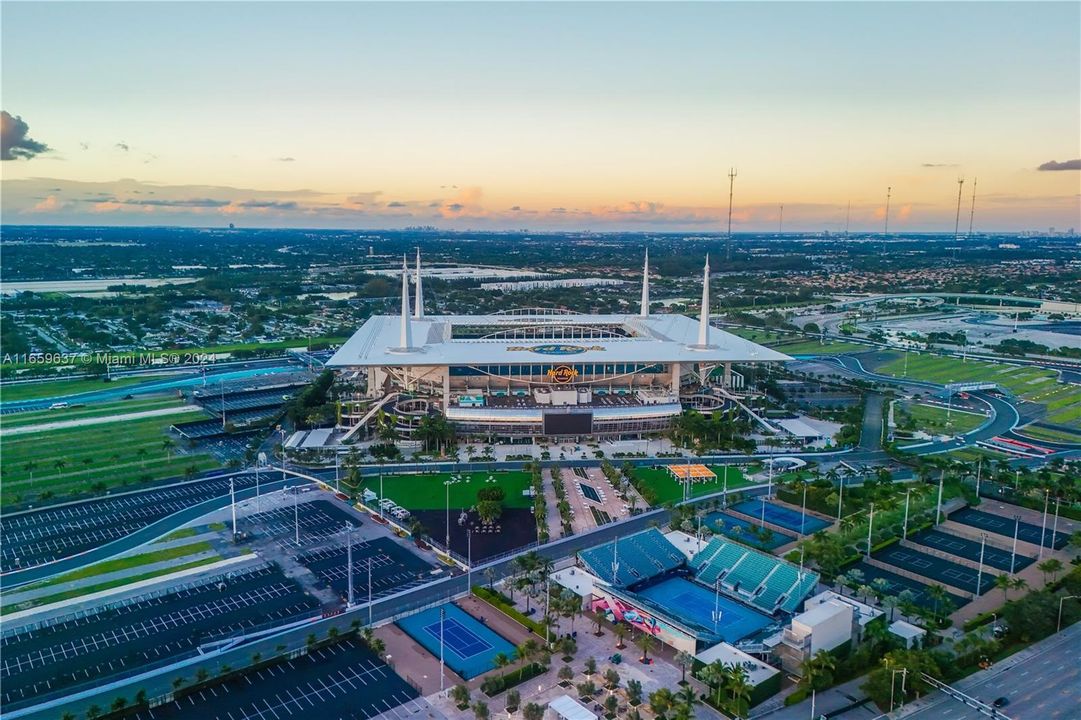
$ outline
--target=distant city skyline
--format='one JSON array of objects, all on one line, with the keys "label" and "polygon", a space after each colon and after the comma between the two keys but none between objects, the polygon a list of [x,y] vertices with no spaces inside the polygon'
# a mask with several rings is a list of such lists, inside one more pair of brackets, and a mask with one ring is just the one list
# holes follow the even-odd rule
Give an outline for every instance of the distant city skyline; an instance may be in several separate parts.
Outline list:
[{"label": "distant city skyline", "polygon": [[776,232],[783,203],[784,231],[844,231],[849,202],[852,233],[883,231],[887,187],[891,187],[889,232],[954,232],[959,177],[963,177],[959,230],[967,232],[973,179],[976,185],[976,232],[1081,227],[1081,3],[755,3],[179,3],[3,3],[3,219],[5,223],[377,228],[431,225],[449,229],[611,230],[723,232],[727,224],[729,168],[736,167],[733,232]]}]

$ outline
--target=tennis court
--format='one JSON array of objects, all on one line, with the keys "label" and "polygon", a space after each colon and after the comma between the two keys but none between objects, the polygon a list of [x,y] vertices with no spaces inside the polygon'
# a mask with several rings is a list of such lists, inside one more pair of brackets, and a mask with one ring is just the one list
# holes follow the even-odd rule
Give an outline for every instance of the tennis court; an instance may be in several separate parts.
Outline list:
[{"label": "tennis court", "polygon": [[977,591],[978,571],[963,565],[897,545],[893,545],[872,555],[875,559],[909,571],[938,582],[963,590],[982,594],[993,588],[995,573],[990,569],[985,570],[980,581],[980,586]]},{"label": "tennis court", "polygon": [[[865,584],[874,587],[875,581],[881,579],[887,583],[886,593],[896,596],[907,590],[912,596],[912,603],[930,610],[935,610],[935,599],[929,594],[930,586],[884,570],[861,561],[855,568],[861,572]],[[947,601],[951,612],[967,604],[969,600],[953,594],[947,593]]]},{"label": "tennis court", "polygon": [[830,523],[812,515],[757,498],[753,498],[734,505],[731,509],[757,519],[763,519],[768,522],[802,534],[812,534],[830,526]]},{"label": "tennis court", "polygon": [[[1015,530],[1015,520],[1006,517],[969,508],[964,508],[951,514],[948,519],[1013,539]],[[1040,546],[1042,536],[1044,547],[1053,547],[1058,550],[1066,546],[1069,538],[1068,534],[1061,532],[1055,533],[1052,539],[1052,522],[1049,515],[1048,526],[1045,530],[1041,526],[1023,522],[1016,522],[1017,536],[1019,540]]]},{"label": "tennis court", "polygon": [[[683,578],[673,577],[644,589],[637,593],[665,610],[675,618],[702,628],[713,630],[730,643],[752,635],[772,622],[771,617],[747,607],[723,595],[718,595],[712,590]],[[720,615],[715,624],[714,611],[719,609]]]},{"label": "tennis court", "polygon": [[[980,562],[981,552],[981,543],[933,529],[928,529],[909,537],[913,542],[930,547],[976,562]],[[1015,558],[1011,558],[1011,552],[984,544],[983,553],[983,561],[986,566],[1011,572],[1011,561],[1013,565],[1012,571],[1020,571],[1034,562],[1033,558],[1018,553]]]},{"label": "tennis court", "polygon": [[794,541],[796,536],[772,530],[753,522],[732,515],[725,512],[713,512],[703,517],[703,527],[707,526],[713,531],[740,542],[764,549],[771,550]]},{"label": "tennis court", "polygon": [[[443,642],[443,657],[448,667],[465,679],[469,680],[495,668],[494,658],[499,652],[513,658],[515,651],[514,645],[454,604],[448,604],[431,608],[397,621],[398,626],[436,658],[440,658],[440,637]],[[446,614],[441,619],[441,610]]]}]

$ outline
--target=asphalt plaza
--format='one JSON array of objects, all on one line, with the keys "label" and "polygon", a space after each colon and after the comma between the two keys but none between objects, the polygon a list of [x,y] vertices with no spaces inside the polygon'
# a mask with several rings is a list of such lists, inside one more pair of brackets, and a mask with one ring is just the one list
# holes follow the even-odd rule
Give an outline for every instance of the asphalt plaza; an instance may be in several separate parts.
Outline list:
[{"label": "asphalt plaza", "polygon": [[127,604],[10,635],[0,640],[0,682],[3,686],[0,701],[5,704],[24,701],[46,693],[92,680],[99,681],[133,668],[194,653],[200,644],[234,634],[267,622],[282,621],[317,610],[320,604],[274,566],[266,566],[249,571],[222,576],[154,598],[134,598]]},{"label": "asphalt plaza", "polygon": [[168,704],[135,715],[138,720],[278,720],[318,717],[322,720],[364,720],[415,700],[419,693],[354,637],[329,646],[315,649],[303,656],[273,664],[218,684],[186,694]]},{"label": "asphalt plaza", "polygon": [[[907,570],[930,580],[946,584],[959,589],[980,594],[985,593],[993,587],[996,573],[987,568],[980,579],[978,570],[909,548],[894,545],[872,554],[876,560]],[[977,589],[978,578],[980,585]]]}]

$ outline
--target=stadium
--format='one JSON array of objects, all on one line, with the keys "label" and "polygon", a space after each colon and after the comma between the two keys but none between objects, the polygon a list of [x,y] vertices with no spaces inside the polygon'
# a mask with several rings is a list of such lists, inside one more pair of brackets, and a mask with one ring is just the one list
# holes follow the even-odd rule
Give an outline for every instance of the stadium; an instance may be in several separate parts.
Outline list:
[{"label": "stadium", "polygon": [[766,636],[777,632],[782,618],[791,616],[817,585],[820,576],[767,553],[757,551],[720,536],[684,551],[658,530],[654,528],[579,552],[579,564],[592,576],[591,609],[606,614],[613,621],[623,621],[673,647],[693,654],[721,642],[758,651]]},{"label": "stadium", "polygon": [[409,271],[403,260],[400,316],[372,316],[326,363],[358,387],[353,398],[342,403],[339,425],[348,429],[347,437],[369,426],[379,417],[392,419],[400,438],[410,439],[425,417],[443,415],[460,435],[522,441],[527,438],[636,437],[666,429],[685,406],[715,409],[737,400],[735,395],[744,383],[732,364],[783,362],[789,357],[709,325],[709,261],[704,268],[700,318],[696,320],[679,314],[650,314],[648,253],[645,260],[640,313],[596,315],[537,309],[513,310],[490,315],[425,315],[419,251],[414,280],[415,299],[410,309]]}]

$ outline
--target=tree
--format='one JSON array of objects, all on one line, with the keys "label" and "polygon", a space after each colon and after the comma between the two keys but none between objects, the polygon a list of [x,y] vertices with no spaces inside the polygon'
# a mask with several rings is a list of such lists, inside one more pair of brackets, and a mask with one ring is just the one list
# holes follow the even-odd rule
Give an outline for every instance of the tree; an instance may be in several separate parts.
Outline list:
[{"label": "tree", "polygon": [[949,601],[949,596],[944,587],[936,583],[929,586],[928,593],[929,597],[934,601],[933,610],[933,615],[938,616],[940,607]]},{"label": "tree", "polygon": [[478,700],[477,702],[473,704],[473,710],[476,720],[487,720],[490,716],[489,708],[487,703]]},{"label": "tree", "polygon": [[891,701],[891,692],[900,693],[900,687],[892,685],[894,671],[907,670],[904,696],[904,700],[926,694],[933,689],[923,677],[924,674],[934,678],[941,678],[941,671],[932,653],[922,650],[911,650],[899,649],[888,652],[882,659],[880,666],[870,673],[867,680],[861,687],[881,708],[888,708]]},{"label": "tree", "polygon": [[675,657],[675,662],[681,669],[681,678],[680,685],[686,685],[686,670],[688,666],[693,666],[694,660],[694,656],[684,651],[679,651]]},{"label": "tree", "polygon": [[605,698],[604,705],[607,715],[614,717],[618,707],[618,698],[614,695],[610,695]]},{"label": "tree", "polygon": [[127,699],[121,696],[114,699],[110,709],[114,712],[118,712],[124,709],[127,705]]},{"label": "tree", "polygon": [[[511,664],[511,660],[504,652],[498,652],[493,658],[493,662],[497,668],[501,670]],[[503,673],[500,673],[500,677],[502,677]]]},{"label": "tree", "polygon": [[689,685],[685,685],[676,695],[681,708],[685,714],[679,714],[678,717],[693,718],[693,709],[699,700],[694,688]]},{"label": "tree", "polygon": [[565,659],[572,658],[577,650],[577,645],[576,641],[573,637],[568,635],[561,638],[558,644],[559,650],[563,655]]},{"label": "tree", "polygon": [[201,667],[197,669],[195,677],[197,683],[201,683],[205,681],[209,676],[209,671],[205,668]]},{"label": "tree", "polygon": [[597,672],[597,665],[596,661],[594,657],[591,656],[586,659],[584,667],[584,675],[590,676]]},{"label": "tree", "polygon": [[631,679],[627,681],[627,689],[626,687],[628,703],[632,706],[637,706],[641,704],[642,698],[642,687],[641,682],[635,679]]},{"label": "tree", "polygon": [[699,676],[702,681],[709,688],[715,691],[714,705],[720,706],[721,702],[720,692],[726,684],[729,676],[726,666],[718,660],[706,666],[699,672]]},{"label": "tree", "polygon": [[649,694],[649,702],[651,711],[656,715],[663,715],[673,706],[675,698],[671,690],[665,688],[661,688]]},{"label": "tree", "polygon": [[617,671],[613,668],[609,668],[604,672],[605,686],[610,692],[616,690],[620,683],[620,677]]},{"label": "tree", "polygon": [[523,716],[524,720],[543,720],[544,712],[544,708],[536,703],[528,703],[523,709]]},{"label": "tree", "polygon": [[1057,578],[1058,573],[1061,572],[1064,566],[1062,562],[1055,558],[1051,558],[1037,565],[1037,567],[1043,574],[1045,584],[1047,584],[1047,578],[1050,574],[1052,582]]},{"label": "tree", "polygon": [[727,690],[733,704],[737,707],[743,707],[744,704],[749,703],[753,687],[749,682],[748,676],[745,670],[740,666],[734,666],[730,671],[730,676],[727,685]]},{"label": "tree", "polygon": [[459,709],[464,709],[469,706],[470,700],[470,694],[469,689],[464,685],[460,684],[454,686],[450,692],[451,699],[454,701]]},{"label": "tree", "polygon": [[87,720],[95,720],[101,716],[102,712],[101,707],[96,704],[92,704],[86,711],[86,716]]},{"label": "tree", "polygon": [[597,690],[596,686],[592,681],[588,680],[577,685],[577,690],[580,698],[592,698]]},{"label": "tree", "polygon": [[656,646],[656,640],[650,633],[641,633],[635,640],[636,645],[641,649],[643,654],[641,659],[644,662],[648,660],[648,653]]},{"label": "tree", "polygon": [[836,665],[835,659],[828,651],[820,650],[803,663],[803,680],[807,687],[817,690],[821,690],[831,686],[833,679],[833,671]]},{"label": "tree", "polygon": [[178,690],[186,681],[184,677],[175,677],[172,682],[172,686],[174,690]]},{"label": "tree", "polygon": [[617,639],[615,649],[624,649],[625,646],[623,641],[627,631],[626,626],[622,623],[617,623],[614,627],[613,631]]},{"label": "tree", "polygon": [[1004,594],[1004,603],[1008,598],[1008,591],[1013,588],[1013,583],[1008,574],[1003,573],[995,577],[995,587],[1002,590]]},{"label": "tree", "polygon": [[603,623],[606,619],[606,615],[604,611],[598,609],[592,612],[590,617],[595,626],[595,635],[598,637],[602,635],[601,628]]},{"label": "tree", "polygon": [[570,681],[574,676],[574,672],[569,665],[564,665],[558,670],[557,676],[562,684]]}]

